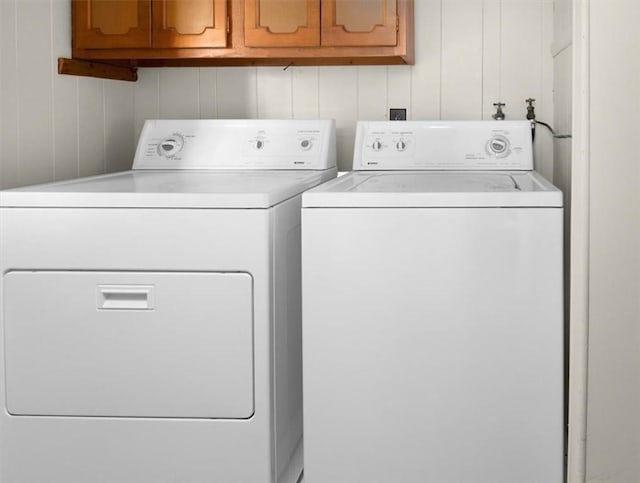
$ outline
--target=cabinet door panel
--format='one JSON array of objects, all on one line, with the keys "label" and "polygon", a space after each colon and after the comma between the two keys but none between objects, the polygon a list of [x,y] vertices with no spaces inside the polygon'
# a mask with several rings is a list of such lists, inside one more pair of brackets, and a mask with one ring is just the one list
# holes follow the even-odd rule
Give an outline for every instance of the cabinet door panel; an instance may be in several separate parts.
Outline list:
[{"label": "cabinet door panel", "polygon": [[394,46],[397,42],[397,13],[396,0],[322,0],[322,46]]},{"label": "cabinet door panel", "polygon": [[245,0],[245,45],[255,47],[279,47],[320,46],[320,0]]},{"label": "cabinet door panel", "polygon": [[151,9],[149,0],[73,0],[74,43],[76,48],[97,49],[140,48],[150,47],[151,43],[150,23]]},{"label": "cabinet door panel", "polygon": [[225,47],[227,34],[227,13],[225,0],[153,0],[153,48]]}]

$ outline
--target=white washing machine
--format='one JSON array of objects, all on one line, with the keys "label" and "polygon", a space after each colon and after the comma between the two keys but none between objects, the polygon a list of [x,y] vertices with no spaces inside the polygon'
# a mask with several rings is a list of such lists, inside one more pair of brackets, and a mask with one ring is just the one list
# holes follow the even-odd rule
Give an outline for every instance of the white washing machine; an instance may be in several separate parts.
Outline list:
[{"label": "white washing machine", "polygon": [[563,392],[562,193],[533,170],[530,126],[529,122],[360,122],[357,127],[353,172],[303,194],[302,218],[303,284],[303,349],[305,468],[305,483],[561,483],[563,479]]},{"label": "white washing machine", "polygon": [[301,472],[302,407],[300,264],[300,192],[336,176],[334,121],[192,120],[188,121],[147,121],[141,134],[132,171],[0,192],[0,282],[2,339],[0,350],[0,481],[8,483],[295,483]]}]

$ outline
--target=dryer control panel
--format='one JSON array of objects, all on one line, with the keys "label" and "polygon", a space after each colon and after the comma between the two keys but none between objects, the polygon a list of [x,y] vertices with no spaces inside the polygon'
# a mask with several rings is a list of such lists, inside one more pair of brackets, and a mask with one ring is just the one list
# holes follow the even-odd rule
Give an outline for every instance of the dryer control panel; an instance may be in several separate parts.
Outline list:
[{"label": "dryer control panel", "polygon": [[380,122],[359,122],[357,126],[353,170],[533,170],[533,160],[530,121],[382,121]]},{"label": "dryer control panel", "polygon": [[147,120],[139,140],[132,169],[263,169],[322,170],[334,167],[336,158],[335,125],[334,120]]}]

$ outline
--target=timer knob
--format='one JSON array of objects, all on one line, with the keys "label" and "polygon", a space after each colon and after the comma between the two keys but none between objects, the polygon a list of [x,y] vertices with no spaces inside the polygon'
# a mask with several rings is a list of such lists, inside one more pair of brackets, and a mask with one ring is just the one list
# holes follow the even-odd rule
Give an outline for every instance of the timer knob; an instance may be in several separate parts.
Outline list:
[{"label": "timer knob", "polygon": [[168,157],[172,157],[178,153],[182,148],[184,144],[184,138],[179,134],[175,134],[161,140],[157,147],[157,151],[160,156]]},{"label": "timer knob", "polygon": [[379,151],[381,150],[383,146],[381,141],[379,140],[375,140],[372,145],[373,150],[375,151]]},{"label": "timer knob", "polygon": [[497,157],[504,157],[508,155],[509,151],[510,144],[509,140],[505,137],[500,135],[496,135],[490,139],[487,143],[487,149],[488,153]]},{"label": "timer knob", "polygon": [[263,139],[255,139],[253,142],[253,148],[257,150],[262,150],[264,147],[265,143]]}]

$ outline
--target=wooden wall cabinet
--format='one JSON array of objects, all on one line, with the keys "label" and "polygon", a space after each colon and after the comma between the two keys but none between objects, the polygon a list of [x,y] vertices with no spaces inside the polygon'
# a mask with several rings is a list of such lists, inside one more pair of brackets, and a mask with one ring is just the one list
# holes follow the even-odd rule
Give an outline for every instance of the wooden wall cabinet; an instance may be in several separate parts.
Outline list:
[{"label": "wooden wall cabinet", "polygon": [[87,1],[72,1],[73,29],[73,48],[100,49],[141,48],[151,48],[151,0],[126,1],[118,0],[87,0]]},{"label": "wooden wall cabinet", "polygon": [[398,40],[399,22],[396,0],[324,0],[322,4],[322,45],[343,46],[395,46]]},{"label": "wooden wall cabinet", "polygon": [[245,45],[251,47],[309,47],[332,46],[395,46],[397,42],[399,20],[397,15],[396,0],[244,0],[245,13],[244,32]]},{"label": "wooden wall cabinet", "polygon": [[308,65],[373,64],[413,64],[413,0],[72,0],[72,59],[59,59],[59,73],[108,77],[110,66],[120,70],[112,78],[127,78],[127,68],[132,72],[131,80],[135,80],[135,67],[140,66]]},{"label": "wooden wall cabinet", "polygon": [[250,47],[320,47],[320,0],[244,0],[244,45]]},{"label": "wooden wall cabinet", "polygon": [[203,47],[214,48],[227,47],[227,31],[228,21],[226,0],[153,0],[152,9],[152,47],[157,48],[186,48]]},{"label": "wooden wall cabinet", "polygon": [[[167,49],[200,47],[207,48],[225,47],[227,43],[227,0],[72,0],[73,32],[73,50],[82,54],[89,54],[91,50],[142,49]],[[122,54],[113,53],[114,58]]]}]

